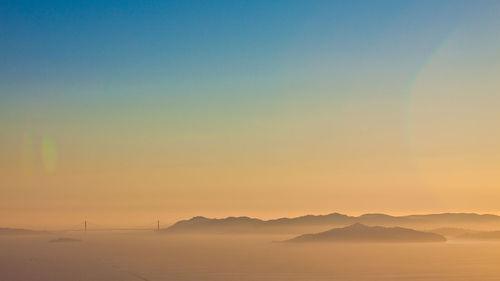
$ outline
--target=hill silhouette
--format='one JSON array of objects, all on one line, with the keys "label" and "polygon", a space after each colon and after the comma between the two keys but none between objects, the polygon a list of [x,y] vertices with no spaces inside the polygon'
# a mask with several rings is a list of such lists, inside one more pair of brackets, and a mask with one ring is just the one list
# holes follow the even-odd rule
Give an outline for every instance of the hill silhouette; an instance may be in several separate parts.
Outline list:
[{"label": "hill silhouette", "polygon": [[347,224],[351,221],[352,217],[336,213],[326,215],[309,215],[293,218],[283,218],[268,220],[263,220],[255,218],[245,217],[229,217],[220,219],[214,218],[208,218],[201,216],[194,217],[188,220],[182,220],[167,228],[159,231],[165,233],[210,233],[215,234],[238,233],[299,233],[306,228],[312,226],[322,226],[336,224]]},{"label": "hill silhouette", "polygon": [[83,240],[74,238],[68,237],[63,237],[55,239],[49,241],[49,242],[54,243],[60,243],[77,242],[83,242],[81,241]]},{"label": "hill silhouette", "polygon": [[482,232],[478,232],[466,233],[459,236],[457,238],[461,239],[474,240],[500,240],[500,231],[480,231]]},{"label": "hill silhouette", "polygon": [[461,228],[445,227],[441,227],[443,228],[438,228],[430,230],[428,231],[430,232],[442,235],[448,238],[457,238],[464,235],[473,234],[480,232],[481,231],[467,229]]},{"label": "hill silhouette", "polygon": [[25,235],[42,234],[46,234],[49,232],[44,231],[30,230],[26,229],[10,228],[0,228],[0,235]]},{"label": "hill silhouette", "polygon": [[287,242],[384,242],[388,243],[421,242],[445,242],[446,238],[438,234],[427,232],[418,231],[406,228],[396,227],[367,226],[359,223],[354,224],[343,228],[335,228],[327,231],[314,234],[305,234],[286,241]]},{"label": "hill silhouette", "polygon": [[350,216],[338,213],[333,213],[326,215],[309,215],[292,218],[284,218],[265,220],[247,217],[208,218],[200,216],[194,217],[188,220],[181,220],[169,227],[160,231],[161,233],[198,234],[206,233],[217,234],[242,233],[303,233],[307,231],[320,231],[335,226],[345,226],[357,223],[368,225],[389,226],[397,226],[424,229],[428,229],[431,227],[468,227],[478,225],[488,225],[495,224],[500,226],[500,216],[492,215],[484,215],[472,213],[448,213],[421,215],[393,216],[385,214],[366,214],[359,216]]}]

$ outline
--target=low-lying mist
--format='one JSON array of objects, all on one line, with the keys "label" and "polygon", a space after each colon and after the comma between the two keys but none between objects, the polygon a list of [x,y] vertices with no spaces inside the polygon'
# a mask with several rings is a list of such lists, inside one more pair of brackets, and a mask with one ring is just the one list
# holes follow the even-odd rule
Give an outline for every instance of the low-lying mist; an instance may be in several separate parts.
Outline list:
[{"label": "low-lying mist", "polygon": [[15,281],[46,280],[58,281],[81,280],[125,281],[130,280],[263,280],[495,280],[500,274],[498,263],[500,259],[500,243],[488,242],[452,240],[442,243],[280,243],[295,235],[272,234],[202,235],[167,235],[152,231],[115,231],[111,232],[98,232],[50,233],[35,235],[0,236],[0,269],[2,280]]}]

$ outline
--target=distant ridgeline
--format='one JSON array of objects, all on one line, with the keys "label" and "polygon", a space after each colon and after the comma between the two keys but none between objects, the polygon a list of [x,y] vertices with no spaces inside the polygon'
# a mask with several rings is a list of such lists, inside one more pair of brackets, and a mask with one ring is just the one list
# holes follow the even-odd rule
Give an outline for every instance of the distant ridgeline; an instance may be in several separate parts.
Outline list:
[{"label": "distant ridgeline", "polygon": [[49,232],[43,231],[29,230],[25,229],[9,228],[0,228],[0,235],[24,235],[41,234],[45,234]]},{"label": "distant ridgeline", "polygon": [[264,220],[246,217],[229,217],[220,219],[200,217],[200,216],[185,220],[180,221],[165,229],[159,231],[163,233],[196,234],[209,233],[207,234],[268,233],[296,234],[314,231],[322,231],[337,226],[346,226],[358,223],[370,226],[392,226],[409,227],[421,229],[428,229],[440,227],[456,227],[467,228],[472,227],[484,229],[494,227],[500,227],[500,216],[492,215],[487,214],[483,215],[471,213],[447,213],[422,215],[392,216],[384,214],[366,214],[359,216],[352,216],[336,213],[325,215],[309,215],[292,218],[283,218],[268,220]]}]

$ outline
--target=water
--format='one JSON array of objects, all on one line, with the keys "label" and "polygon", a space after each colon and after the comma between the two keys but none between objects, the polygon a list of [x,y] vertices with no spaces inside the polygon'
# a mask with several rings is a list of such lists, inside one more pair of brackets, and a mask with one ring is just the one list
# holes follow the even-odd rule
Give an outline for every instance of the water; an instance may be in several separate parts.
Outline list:
[{"label": "water", "polygon": [[310,280],[468,280],[500,280],[500,244],[483,242],[454,242],[422,244],[289,244],[272,242],[291,237],[283,236],[191,236],[185,237],[160,235],[152,233],[114,233],[69,234],[83,242],[53,243],[47,242],[57,236],[22,236],[0,237],[0,281],[13,281],[48,280],[54,281],[89,280],[123,281],[132,280],[191,280],[195,281],[214,280]]}]

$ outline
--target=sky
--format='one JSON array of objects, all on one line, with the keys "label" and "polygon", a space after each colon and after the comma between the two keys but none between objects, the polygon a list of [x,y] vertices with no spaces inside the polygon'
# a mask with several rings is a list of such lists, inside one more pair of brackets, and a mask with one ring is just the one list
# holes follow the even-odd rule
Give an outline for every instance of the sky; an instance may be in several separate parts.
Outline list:
[{"label": "sky", "polygon": [[107,225],[142,225],[159,220],[169,222],[196,215],[219,217],[244,215],[267,218],[336,212],[352,214],[383,212],[394,214],[445,212],[500,213],[500,79],[500,3],[496,1],[378,1],[1,1],[0,8],[0,226],[62,227],[87,219]]}]

